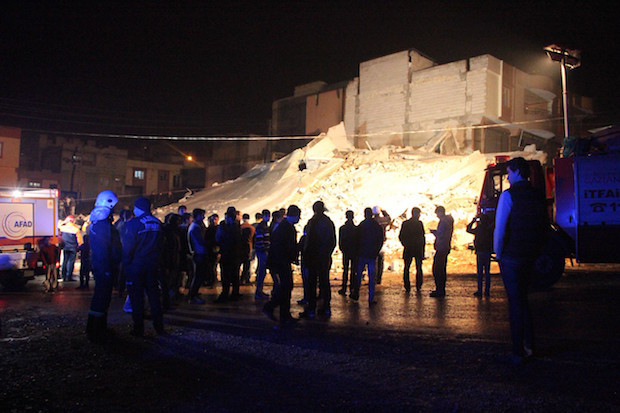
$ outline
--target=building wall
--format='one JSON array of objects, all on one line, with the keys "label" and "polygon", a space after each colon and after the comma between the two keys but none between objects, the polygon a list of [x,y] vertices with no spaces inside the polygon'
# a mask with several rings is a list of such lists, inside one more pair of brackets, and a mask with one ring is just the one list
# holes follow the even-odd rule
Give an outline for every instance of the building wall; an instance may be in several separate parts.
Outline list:
[{"label": "building wall", "polygon": [[306,116],[305,135],[316,135],[322,132],[326,132],[331,127],[341,122],[343,118],[343,112],[345,97],[345,93],[344,89],[337,89],[306,96]]},{"label": "building wall", "polygon": [[18,183],[18,173],[20,153],[20,148],[21,130],[16,128],[0,126],[0,186],[9,187],[15,187]]},{"label": "building wall", "polygon": [[[141,187],[142,191],[141,195],[150,195],[159,194],[160,190],[159,182],[160,172],[168,171],[168,191],[175,190],[174,181],[174,176],[180,177],[183,166],[182,164],[171,164],[128,159],[126,162],[125,177],[126,186],[135,187]],[[136,180],[133,172],[137,169],[145,171],[144,180]]]}]

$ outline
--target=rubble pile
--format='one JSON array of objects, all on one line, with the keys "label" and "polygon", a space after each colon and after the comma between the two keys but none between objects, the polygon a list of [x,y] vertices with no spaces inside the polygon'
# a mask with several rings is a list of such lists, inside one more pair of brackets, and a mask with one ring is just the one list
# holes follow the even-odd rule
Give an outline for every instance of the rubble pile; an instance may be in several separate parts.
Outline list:
[{"label": "rubble pile", "polygon": [[[185,204],[189,210],[199,207],[206,210],[207,214],[218,213],[221,217],[229,204],[252,216],[265,208],[272,210],[295,203],[303,210],[299,227],[300,231],[312,214],[312,203],[321,199],[328,209],[327,215],[333,220],[337,228],[344,223],[346,209],[354,210],[356,224],[362,220],[364,207],[378,206],[388,212],[393,220],[384,249],[388,255],[401,251],[398,234],[402,221],[409,218],[412,207],[417,206],[422,210],[421,219],[427,229],[436,227],[438,221],[434,213],[436,205],[443,205],[455,221],[453,244],[454,250],[464,250],[474,239],[464,228],[476,213],[475,202],[480,193],[486,166],[493,161],[496,154],[482,154],[476,150],[466,155],[447,156],[424,150],[389,146],[374,150],[355,149],[349,144],[344,131],[344,124],[340,124],[316,138],[305,147],[294,151],[280,160],[266,164],[258,165],[237,179],[220,184],[180,200],[179,204]],[[544,161],[544,153],[528,147],[524,152],[513,152],[508,155]],[[158,214],[161,218],[167,213],[176,211],[178,203],[158,209]],[[427,233],[427,244],[432,244],[434,237]],[[299,168],[302,161],[306,168]]]}]

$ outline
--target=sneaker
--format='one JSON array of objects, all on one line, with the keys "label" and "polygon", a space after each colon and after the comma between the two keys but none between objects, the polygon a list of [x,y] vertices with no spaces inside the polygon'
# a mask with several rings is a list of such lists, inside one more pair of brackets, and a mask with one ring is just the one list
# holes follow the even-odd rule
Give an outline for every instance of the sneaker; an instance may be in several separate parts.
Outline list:
[{"label": "sneaker", "polygon": [[308,301],[305,299],[301,299],[297,301],[297,304],[303,306],[308,304]]},{"label": "sneaker", "polygon": [[338,289],[338,294],[344,296],[346,295],[346,290],[344,289],[340,289],[339,291]]},{"label": "sneaker", "polygon": [[304,311],[299,313],[299,317],[305,319],[313,319],[317,316],[316,315],[314,311]]},{"label": "sneaker", "polygon": [[440,298],[445,297],[445,292],[441,292],[434,290],[436,291],[432,291],[429,295],[431,297]]},{"label": "sneaker", "polygon": [[350,298],[356,301],[359,299],[359,293],[351,293],[350,296]]},{"label": "sneaker", "polygon": [[482,297],[482,292],[478,291],[476,291],[473,295],[476,297]]}]

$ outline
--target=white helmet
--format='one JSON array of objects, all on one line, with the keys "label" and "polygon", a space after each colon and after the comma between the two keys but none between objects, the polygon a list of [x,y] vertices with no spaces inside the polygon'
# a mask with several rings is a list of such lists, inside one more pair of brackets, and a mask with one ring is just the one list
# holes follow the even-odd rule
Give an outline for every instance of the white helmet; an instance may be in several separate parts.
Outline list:
[{"label": "white helmet", "polygon": [[95,203],[95,208],[104,207],[109,208],[111,211],[118,202],[117,196],[113,192],[109,190],[105,190],[98,194]]}]

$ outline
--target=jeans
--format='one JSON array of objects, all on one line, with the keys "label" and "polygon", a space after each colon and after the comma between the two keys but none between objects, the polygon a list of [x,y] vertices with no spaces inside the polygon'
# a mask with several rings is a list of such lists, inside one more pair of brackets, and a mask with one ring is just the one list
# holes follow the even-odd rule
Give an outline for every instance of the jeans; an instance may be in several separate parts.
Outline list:
[{"label": "jeans", "polygon": [[277,277],[279,286],[275,289],[269,302],[265,303],[264,310],[273,311],[278,305],[280,312],[280,323],[291,318],[290,309],[290,303],[293,286],[293,278],[291,264],[281,264],[274,268],[274,272],[278,271],[274,277],[274,284]]},{"label": "jeans", "polygon": [[72,277],[76,258],[77,254],[77,251],[73,250],[64,249],[63,252],[62,276],[64,281],[68,280]]},{"label": "jeans", "polygon": [[433,274],[436,286],[436,290],[438,293],[445,294],[445,290],[447,274],[447,258],[449,254],[449,251],[436,251],[435,254],[433,264]]},{"label": "jeans", "polygon": [[377,260],[376,258],[362,257],[358,257],[357,275],[356,280],[355,291],[354,295],[359,296],[359,291],[361,283],[361,275],[367,265],[368,269],[368,276],[369,280],[368,287],[369,294],[368,299],[369,303],[374,301],[375,284],[375,267]]},{"label": "jeans", "polygon": [[[257,261],[258,259],[258,265],[256,279],[256,294],[263,293],[263,289],[264,281],[266,276],[267,268],[267,263],[268,253],[265,251],[256,251]],[[279,281],[278,277],[274,276],[272,271],[271,273],[273,282],[273,286],[272,293],[276,291],[278,287]]]},{"label": "jeans", "polygon": [[315,311],[317,304],[317,281],[318,281],[320,293],[319,295],[323,300],[323,309],[330,309],[331,297],[331,289],[329,277],[329,274],[332,262],[331,257],[321,257],[313,261],[308,267],[308,288],[307,292],[308,306],[308,311]]},{"label": "jeans", "polygon": [[406,291],[410,291],[410,267],[414,258],[415,258],[416,272],[416,289],[418,290],[422,287],[423,281],[423,273],[422,264],[423,256],[417,256],[415,257],[411,256],[404,256],[404,270],[403,277],[404,287]]},{"label": "jeans", "polygon": [[349,284],[349,290],[353,292],[357,271],[357,257],[354,255],[343,253],[343,270],[342,289],[345,293],[347,289],[347,284]]},{"label": "jeans", "polygon": [[503,257],[500,262],[500,268],[508,299],[510,328],[511,332],[512,340],[513,353],[518,356],[525,356],[524,348],[533,349],[534,340],[531,314],[528,301],[528,291],[530,286],[531,278],[534,266],[534,261],[530,259],[517,259],[509,257]]},{"label": "jeans", "polygon": [[477,264],[477,291],[482,294],[482,291],[483,277],[485,281],[485,287],[484,291],[488,294],[490,291],[490,268],[491,252],[484,251],[476,252]]},{"label": "jeans", "polygon": [[192,258],[193,266],[192,276],[191,281],[189,287],[189,292],[188,296],[190,299],[198,296],[200,287],[204,281],[207,271],[207,256],[203,254],[194,254]]},{"label": "jeans", "polygon": [[221,297],[228,297],[231,286],[232,286],[232,295],[239,295],[240,278],[239,280],[240,263],[239,261],[231,260],[221,260],[222,276],[222,286]]}]

